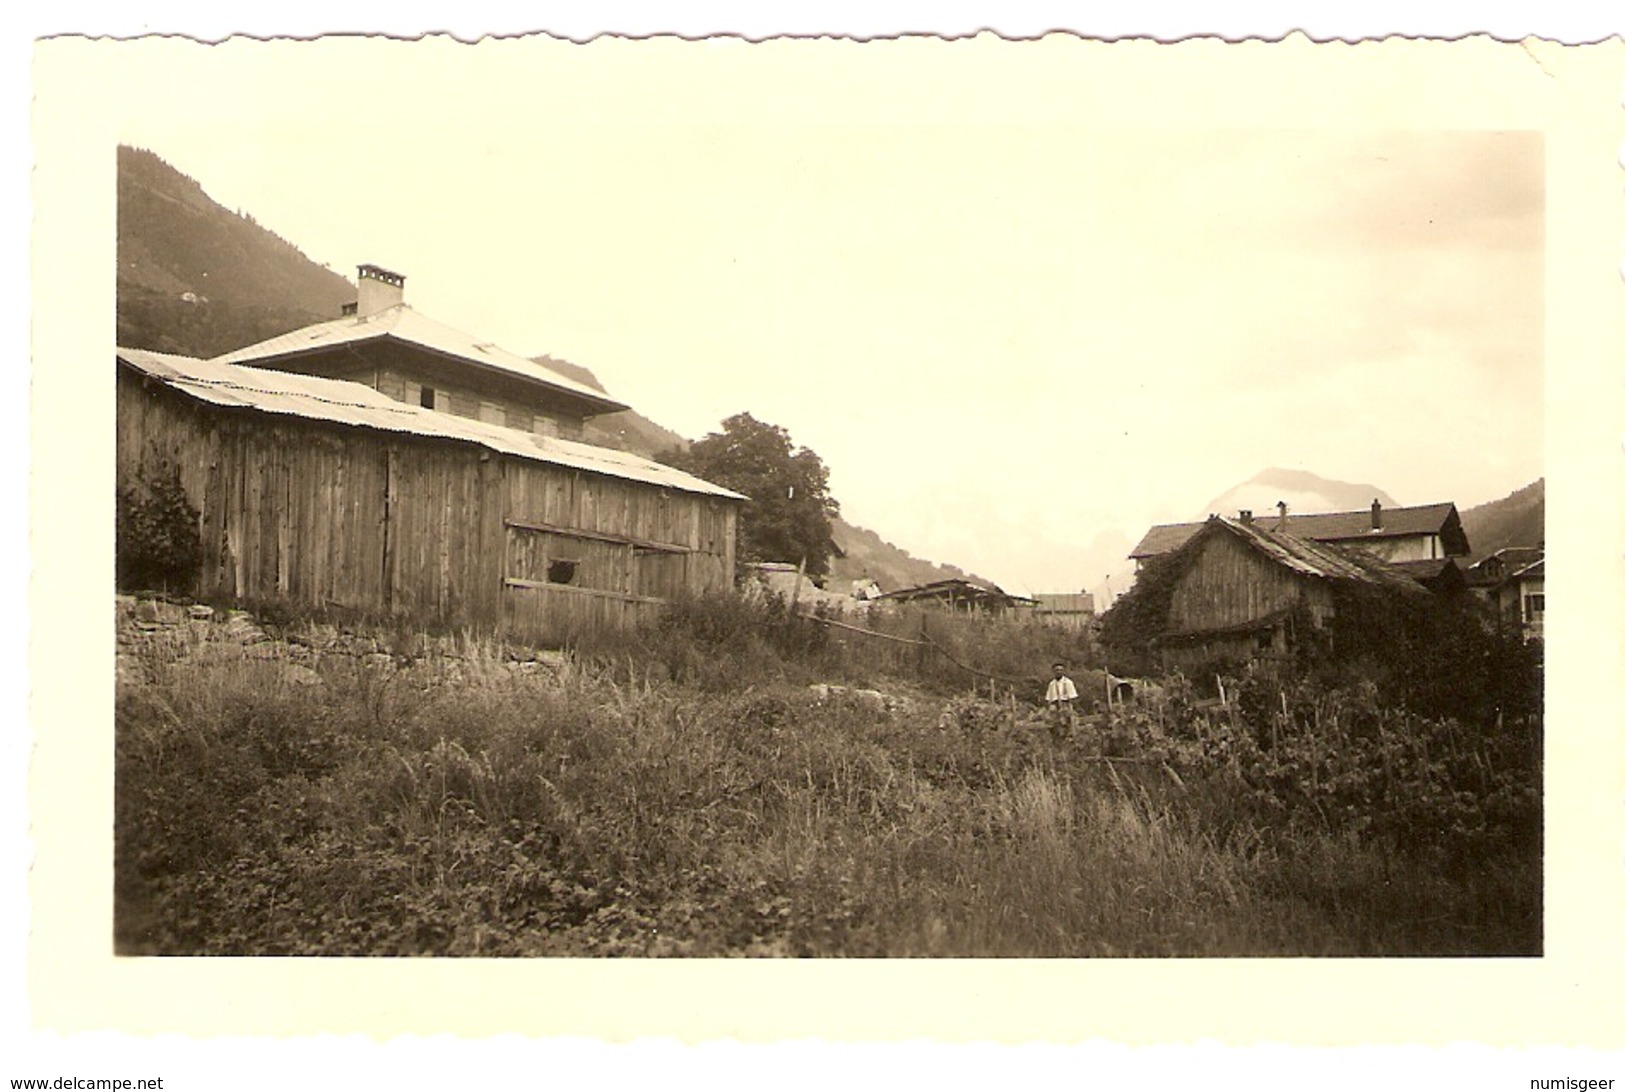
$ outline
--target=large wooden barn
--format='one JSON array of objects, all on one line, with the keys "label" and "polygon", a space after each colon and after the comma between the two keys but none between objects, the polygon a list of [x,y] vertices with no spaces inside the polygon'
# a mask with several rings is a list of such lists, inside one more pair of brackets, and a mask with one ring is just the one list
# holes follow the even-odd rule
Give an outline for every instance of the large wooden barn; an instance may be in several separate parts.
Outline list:
[{"label": "large wooden barn", "polygon": [[535,642],[556,642],[597,627],[640,621],[678,592],[703,592],[732,585],[739,494],[639,456],[403,403],[363,384],[121,348],[117,351],[118,479],[122,488],[176,474],[198,516],[204,557],[194,590],[201,597],[346,610],[443,626],[503,632]]},{"label": "large wooden barn", "polygon": [[1356,629],[1365,618],[1383,614],[1384,608],[1427,609],[1432,598],[1421,584],[1396,566],[1363,551],[1272,531],[1253,521],[1233,521],[1214,516],[1167,558],[1156,578],[1170,583],[1165,624],[1155,644],[1165,669],[1190,669],[1221,660],[1240,661],[1283,658],[1312,646],[1331,652],[1361,636]]}]

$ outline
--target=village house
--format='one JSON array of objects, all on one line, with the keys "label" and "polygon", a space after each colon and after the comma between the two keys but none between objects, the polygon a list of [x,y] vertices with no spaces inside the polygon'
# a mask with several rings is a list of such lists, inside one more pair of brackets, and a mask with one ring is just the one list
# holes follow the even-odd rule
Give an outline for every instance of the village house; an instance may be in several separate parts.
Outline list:
[{"label": "village house", "polygon": [[[477,413],[457,414],[457,399],[514,379],[513,404],[522,401],[514,368],[475,369],[463,388],[452,364],[466,351],[462,346],[432,348],[393,334],[352,338],[333,327],[315,327],[274,341],[284,348],[255,358],[331,371],[346,357],[367,362],[354,380],[239,365],[239,353],[208,361],[130,349],[117,349],[117,476],[121,491],[175,475],[197,515],[203,558],[192,593],[250,603],[271,602],[505,633],[537,643],[563,641],[588,630],[643,620],[674,595],[731,587],[740,494],[639,456],[547,435],[532,418]],[[527,406],[578,418],[607,403],[542,376],[530,384]],[[426,328],[398,303],[386,327],[420,336]],[[383,387],[434,383],[435,410],[425,397],[400,399]],[[294,354],[300,337],[336,351],[320,356]],[[364,307],[353,327],[381,313]]]},{"label": "village house", "polygon": [[[1385,508],[1374,498],[1370,510],[1305,515],[1289,514],[1281,503],[1275,516],[1254,519],[1250,511],[1241,515],[1265,531],[1285,533],[1299,539],[1352,547],[1391,562],[1429,562],[1466,556],[1471,551],[1455,505],[1447,502],[1413,507]],[[1205,527],[1201,522],[1153,526],[1130,554],[1138,572],[1147,560],[1176,550]]]},{"label": "village house", "polygon": [[1094,596],[1086,592],[1074,593],[1038,593],[1034,595],[1031,616],[1033,621],[1074,632],[1085,632],[1092,628],[1096,617]]},{"label": "village house", "polygon": [[1307,649],[1329,654],[1348,651],[1364,637],[1359,625],[1390,610],[1424,609],[1431,598],[1419,583],[1392,564],[1362,550],[1274,531],[1245,514],[1238,521],[1211,516],[1170,555],[1158,578],[1170,582],[1165,619],[1153,645],[1165,669],[1190,669],[1218,661],[1281,660]]},{"label": "village house", "polygon": [[1542,640],[1544,635],[1544,546],[1504,548],[1482,559],[1468,569],[1465,575],[1467,586],[1472,594],[1488,606],[1494,625],[1504,631],[1517,632],[1526,640]]},{"label": "village house", "polygon": [[629,408],[594,388],[541,364],[424,316],[404,301],[405,276],[371,264],[358,266],[358,299],[333,320],[308,326],[214,358],[215,363],[250,366],[361,383],[400,402],[535,434],[581,440],[587,418]]}]

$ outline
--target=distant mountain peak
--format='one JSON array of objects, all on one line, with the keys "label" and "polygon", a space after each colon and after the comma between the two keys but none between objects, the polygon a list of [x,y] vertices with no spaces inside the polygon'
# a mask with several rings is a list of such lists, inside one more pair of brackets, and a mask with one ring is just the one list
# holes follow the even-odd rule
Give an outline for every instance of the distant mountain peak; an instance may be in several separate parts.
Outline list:
[{"label": "distant mountain peak", "polygon": [[1284,500],[1290,512],[1305,514],[1355,510],[1368,507],[1373,499],[1388,507],[1399,507],[1398,502],[1383,490],[1369,483],[1352,483],[1325,478],[1305,470],[1276,467],[1269,467],[1209,501],[1201,511],[1193,514],[1192,518],[1200,519],[1211,513],[1233,515],[1242,508],[1266,513]]}]

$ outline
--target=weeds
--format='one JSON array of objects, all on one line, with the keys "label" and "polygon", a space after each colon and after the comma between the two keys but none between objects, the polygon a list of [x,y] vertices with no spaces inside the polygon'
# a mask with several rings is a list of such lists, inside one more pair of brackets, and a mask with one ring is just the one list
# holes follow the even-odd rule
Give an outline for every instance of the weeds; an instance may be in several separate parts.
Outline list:
[{"label": "weeds", "polygon": [[[1497,953],[1539,951],[1539,854],[1525,836],[1531,806],[1511,759],[1517,747],[1480,739],[1476,752],[1507,781],[1480,784],[1460,727],[1419,721],[1338,691],[1288,695],[1282,721],[1263,716],[1280,699],[1245,691],[1225,710],[1202,709],[1176,685],[1161,704],[1093,723],[1076,745],[1054,746],[1022,700],[963,689],[947,700],[923,683],[882,680],[905,700],[886,706],[816,697],[805,683],[846,654],[784,624],[772,604],[694,608],[623,645],[581,649],[553,667],[522,669],[496,643],[463,638],[435,653],[397,636],[388,655],[311,655],[297,671],[278,644],[258,655],[149,641],[117,700],[116,937],[121,952],[252,954],[1033,956]],[[1387,740],[1394,796],[1371,795],[1383,751],[1352,744],[1329,756],[1313,739]],[[1452,815],[1462,833],[1431,841],[1418,835]],[[1422,795],[1425,815],[1389,805],[1447,781]]]}]

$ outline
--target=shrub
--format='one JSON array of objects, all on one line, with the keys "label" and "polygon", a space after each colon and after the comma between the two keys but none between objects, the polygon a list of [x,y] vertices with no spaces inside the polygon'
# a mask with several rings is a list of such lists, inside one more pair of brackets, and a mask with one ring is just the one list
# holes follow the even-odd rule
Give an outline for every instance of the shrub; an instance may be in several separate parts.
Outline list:
[{"label": "shrub", "polygon": [[189,501],[180,480],[179,467],[162,462],[156,474],[141,470],[133,482],[118,489],[116,519],[116,577],[119,588],[128,589],[190,590],[196,580],[203,556],[198,511]]}]

